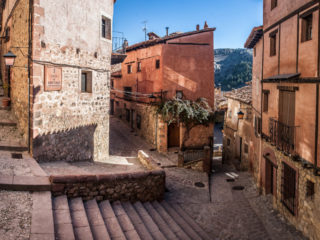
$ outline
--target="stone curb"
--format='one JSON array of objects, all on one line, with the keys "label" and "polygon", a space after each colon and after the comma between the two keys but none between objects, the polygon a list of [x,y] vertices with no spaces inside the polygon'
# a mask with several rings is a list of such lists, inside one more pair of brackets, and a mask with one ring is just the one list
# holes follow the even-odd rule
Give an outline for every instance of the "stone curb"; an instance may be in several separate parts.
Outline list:
[{"label": "stone curb", "polygon": [[48,177],[40,177],[20,176],[15,176],[4,175],[0,176],[0,188],[1,190],[22,191],[50,191],[51,189],[51,184]]}]

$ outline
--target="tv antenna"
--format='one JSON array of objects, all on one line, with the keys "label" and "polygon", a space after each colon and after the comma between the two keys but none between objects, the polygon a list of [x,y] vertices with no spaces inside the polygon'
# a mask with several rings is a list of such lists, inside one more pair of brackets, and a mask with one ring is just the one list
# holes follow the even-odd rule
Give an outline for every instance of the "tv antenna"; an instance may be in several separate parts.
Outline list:
[{"label": "tv antenna", "polygon": [[145,41],[147,41],[147,21],[146,20],[142,22],[144,24],[144,28],[142,30],[144,31],[145,35]]}]

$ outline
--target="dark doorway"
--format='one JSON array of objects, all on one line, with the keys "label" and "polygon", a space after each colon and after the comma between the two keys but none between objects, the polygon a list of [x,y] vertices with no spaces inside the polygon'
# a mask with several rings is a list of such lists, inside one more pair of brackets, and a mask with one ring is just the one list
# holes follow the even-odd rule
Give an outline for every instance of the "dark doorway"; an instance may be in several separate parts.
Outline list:
[{"label": "dark doorway", "polygon": [[131,109],[131,127],[133,130],[134,126],[134,110]]},{"label": "dark doorway", "polygon": [[174,123],[173,123],[168,126],[168,148],[175,147],[179,147],[180,145],[180,129],[178,124]]},{"label": "dark doorway", "polygon": [[114,100],[110,100],[110,115],[114,115]]},{"label": "dark doorway", "polygon": [[275,165],[267,158],[265,158],[266,162],[266,184],[265,188],[266,190],[266,194],[271,194],[275,196],[276,196],[276,191],[277,175],[277,169]]}]

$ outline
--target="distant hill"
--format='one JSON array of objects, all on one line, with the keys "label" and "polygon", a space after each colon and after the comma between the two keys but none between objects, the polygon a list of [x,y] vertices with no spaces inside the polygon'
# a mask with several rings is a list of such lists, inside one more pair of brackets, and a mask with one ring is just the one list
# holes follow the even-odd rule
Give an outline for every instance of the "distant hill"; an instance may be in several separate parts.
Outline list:
[{"label": "distant hill", "polygon": [[252,80],[252,51],[247,49],[215,49],[215,59],[214,63],[215,71],[215,85],[221,84],[222,90],[227,91],[232,90],[232,87],[236,89],[245,86],[245,83]]}]

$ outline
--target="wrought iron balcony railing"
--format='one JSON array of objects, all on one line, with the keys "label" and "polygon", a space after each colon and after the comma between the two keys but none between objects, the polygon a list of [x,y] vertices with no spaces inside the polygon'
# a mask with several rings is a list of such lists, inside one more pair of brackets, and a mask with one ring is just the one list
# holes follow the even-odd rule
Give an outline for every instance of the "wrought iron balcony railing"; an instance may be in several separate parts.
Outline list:
[{"label": "wrought iron balcony railing", "polygon": [[295,149],[296,137],[296,131],[297,127],[295,126],[289,126],[276,120],[270,117],[269,122],[269,139],[272,145],[276,146],[279,150],[289,155],[294,153]]}]

